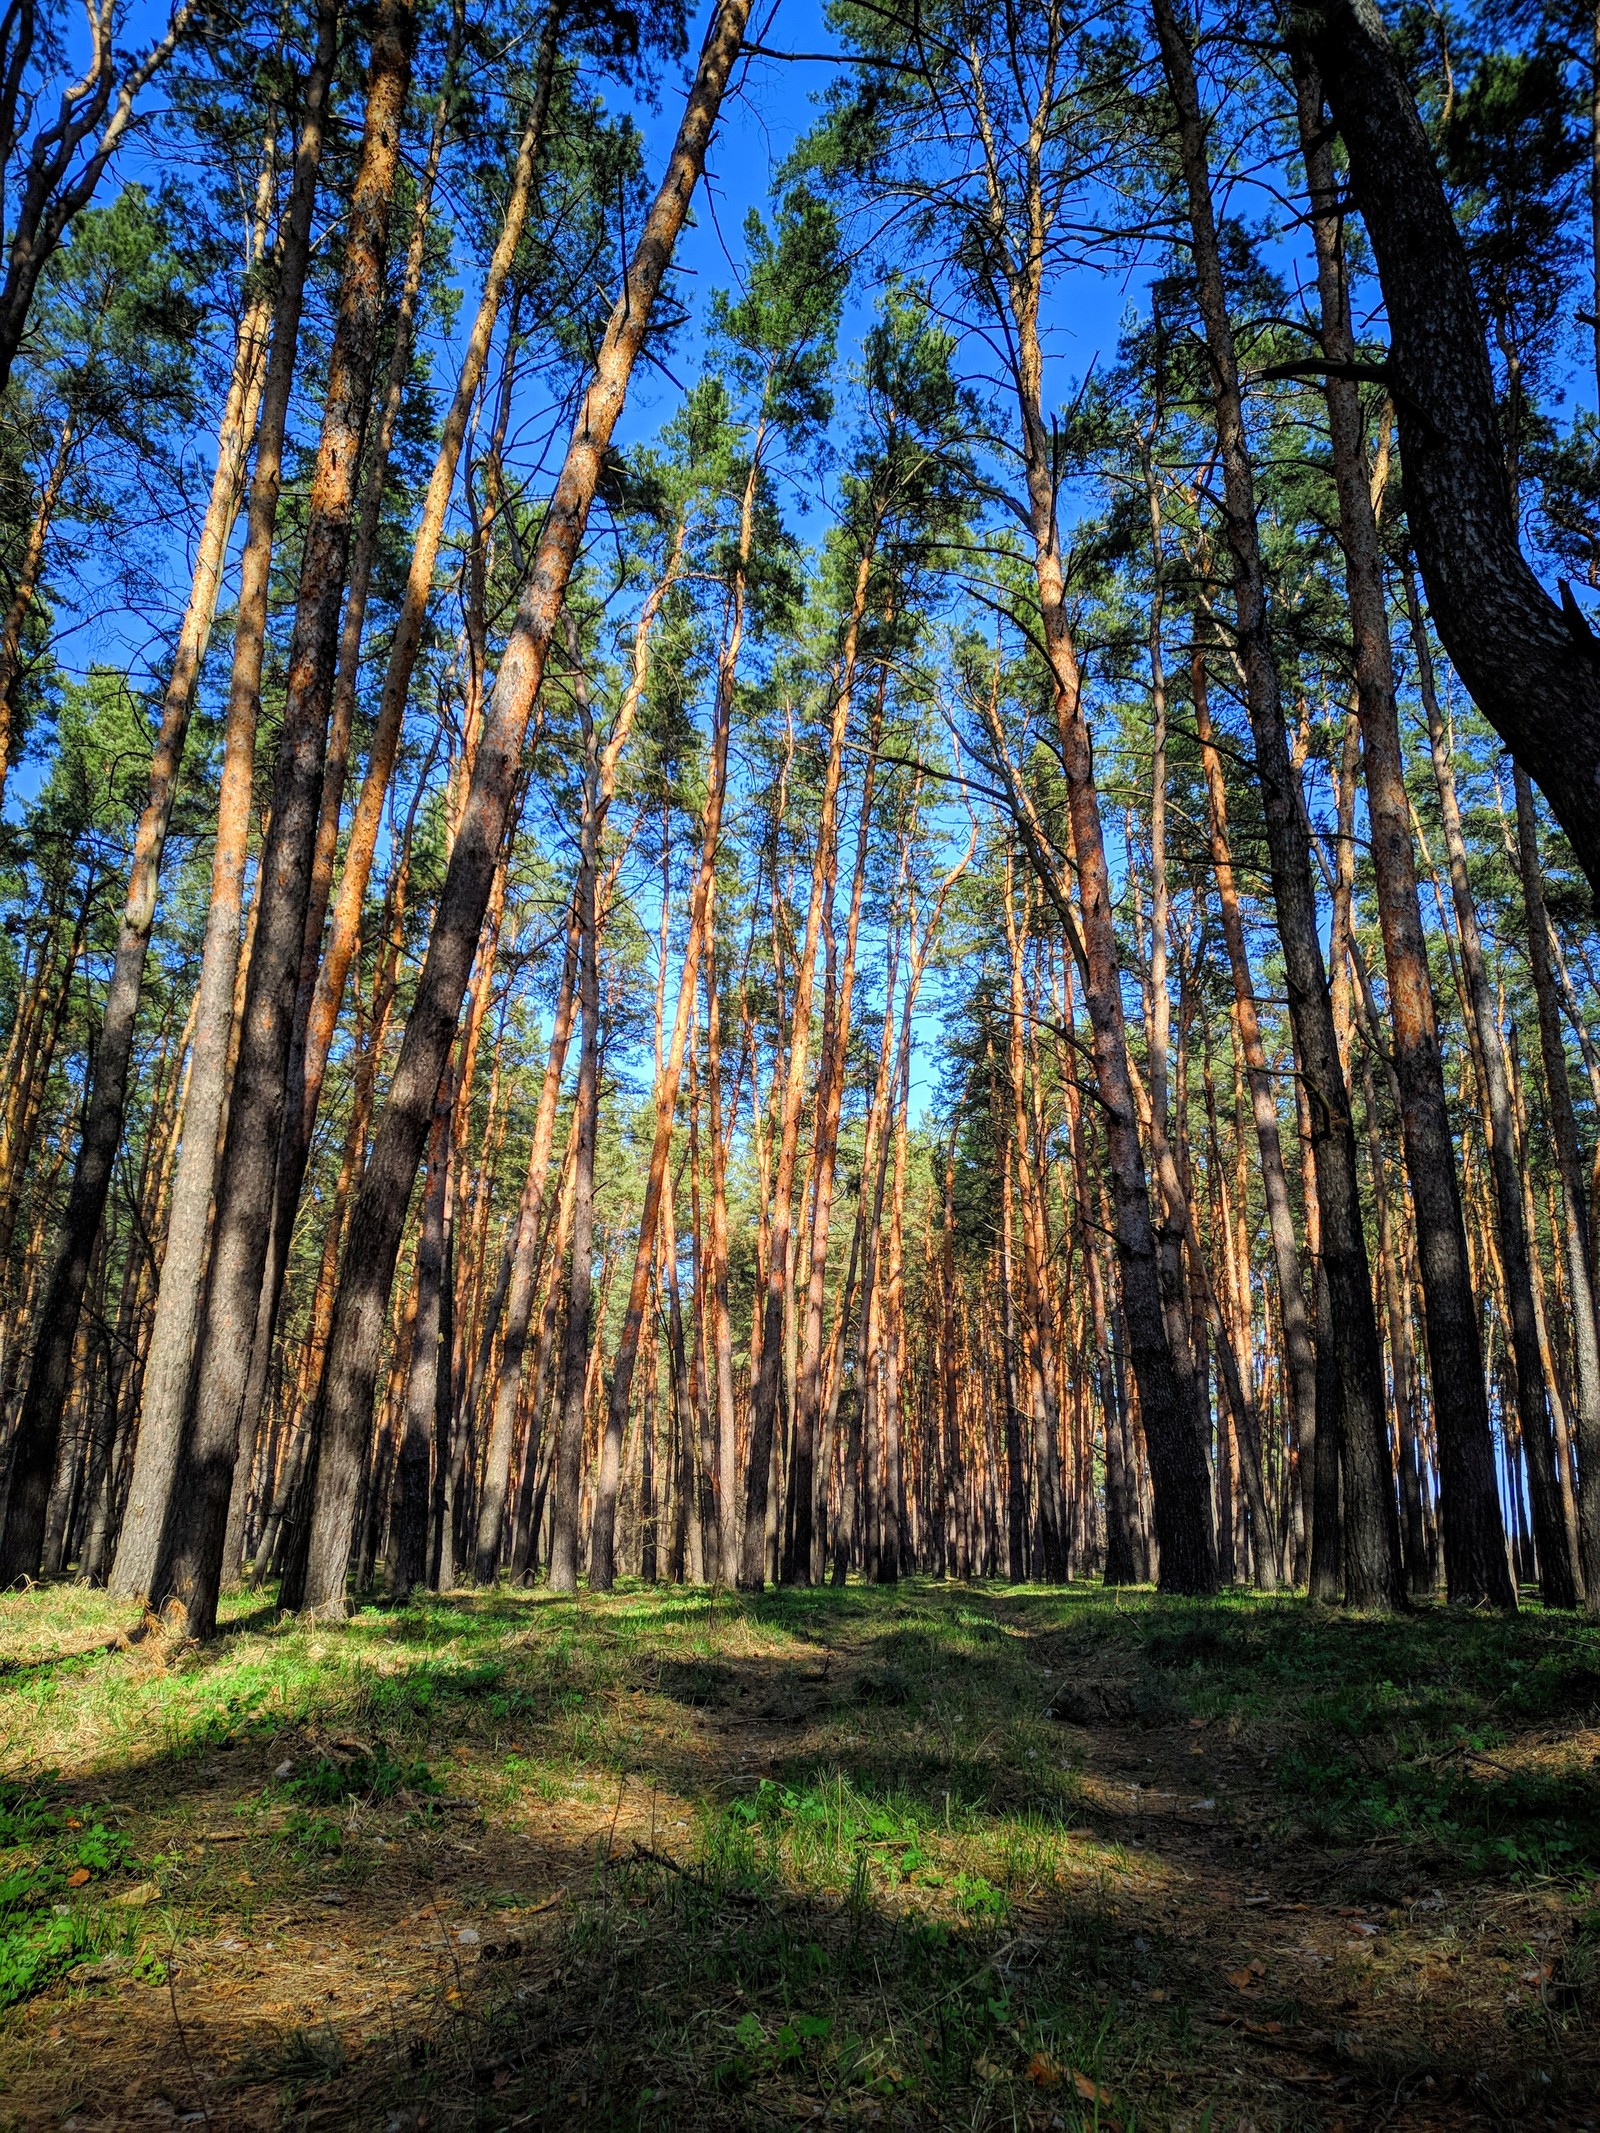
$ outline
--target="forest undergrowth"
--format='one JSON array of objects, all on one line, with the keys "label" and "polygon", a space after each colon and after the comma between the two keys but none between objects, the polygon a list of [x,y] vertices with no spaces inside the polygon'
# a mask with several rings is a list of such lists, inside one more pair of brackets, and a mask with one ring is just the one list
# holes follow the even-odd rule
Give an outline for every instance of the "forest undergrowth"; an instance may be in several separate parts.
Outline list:
[{"label": "forest undergrowth", "polygon": [[328,1627],[281,1618],[257,1596],[235,1598],[211,1647],[127,1646],[125,1608],[77,1587],[0,1600],[0,2125],[422,2128],[790,2126],[825,2119],[889,2127],[1326,2128],[1593,2124],[1600,2085],[1600,1630],[1529,1607],[1515,1619],[1425,1609],[1403,1622],[1329,1614],[1295,1598],[1173,1602],[1147,1592],[913,1583],[748,1595],[634,1587],[576,1600],[507,1589],[446,1595]]}]

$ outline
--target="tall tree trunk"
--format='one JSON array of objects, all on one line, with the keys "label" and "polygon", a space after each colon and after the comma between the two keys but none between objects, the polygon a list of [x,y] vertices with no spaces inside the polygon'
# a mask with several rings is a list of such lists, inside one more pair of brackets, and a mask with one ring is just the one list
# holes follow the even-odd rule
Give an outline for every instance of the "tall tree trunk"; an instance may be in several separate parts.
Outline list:
[{"label": "tall tree trunk", "polygon": [[271,349],[263,389],[240,578],[208,913],[199,980],[199,1007],[154,1329],[144,1377],[142,1413],[128,1503],[110,1585],[117,1596],[137,1599],[149,1593],[181,1448],[202,1299],[216,1153],[227,1094],[259,703],[271,565],[287,418],[310,247],[311,220],[324,137],[328,87],[338,47],[338,0],[319,0],[316,56],[305,88],[290,195],[283,218]]},{"label": "tall tree trunk", "polygon": [[1578,1503],[1584,1598],[1589,1614],[1600,1614],[1600,1344],[1592,1267],[1590,1217],[1551,963],[1549,923],[1544,899],[1537,821],[1528,774],[1514,766],[1518,856],[1524,896],[1529,963],[1536,995],[1549,1122],[1560,1176],[1564,1217],[1561,1239],[1567,1278],[1567,1301],[1577,1369],[1577,1395],[1574,1412],[1580,1486]]},{"label": "tall tree trunk", "polygon": [[[795,1428],[797,1465],[813,1467],[823,1408],[824,1321],[829,1233],[837,1168],[840,1121],[845,1090],[859,931],[868,856],[878,748],[881,740],[888,683],[887,664],[880,672],[864,767],[843,959],[830,1017],[825,1018],[816,1107],[806,1302],[800,1369],[797,1382]],[[823,1557],[811,1538],[818,1494],[827,1494],[827,1462],[813,1472],[809,1499],[801,1505],[797,1482],[791,1577],[813,1583],[820,1577]]]},{"label": "tall tree trunk", "polygon": [[[761,1543],[767,1515],[767,1474],[778,1404],[780,1371],[784,1348],[785,1302],[791,1280],[791,1232],[794,1177],[807,1079],[812,996],[823,905],[833,857],[844,742],[851,707],[860,630],[865,611],[877,530],[875,522],[860,554],[833,701],[828,750],[819,805],[805,932],[796,971],[787,1068],[784,1078],[766,1286],[761,1368],[752,1390],[752,1419],[740,1585],[758,1591],[764,1582]],[[812,1451],[808,1433],[795,1486],[810,1502]]]},{"label": "tall tree trunk", "polygon": [[536,1295],[540,1251],[545,1241],[546,1189],[557,1108],[574,1015],[580,931],[578,913],[574,907],[553,1019],[551,1041],[511,1252],[511,1267],[477,1527],[474,1574],[480,1584],[492,1580],[499,1553],[509,1479],[512,1445],[528,1334]]},{"label": "tall tree trunk", "polygon": [[[1379,540],[1365,455],[1362,412],[1353,379],[1330,372],[1325,387],[1352,629],[1374,875],[1385,954],[1403,1137],[1415,1218],[1441,1480],[1440,1510],[1450,1596],[1511,1604],[1504,1577],[1504,1538],[1495,1478],[1481,1338],[1472,1287],[1410,827]],[[1303,58],[1295,68],[1301,143],[1307,174],[1318,267],[1323,351],[1331,366],[1351,366],[1356,358],[1331,152],[1323,124],[1321,83]],[[1540,1518],[1547,1601],[1570,1606],[1573,1592],[1563,1544],[1552,1552],[1547,1542],[1560,1534]],[[1523,1420],[1548,1437],[1548,1421],[1532,1416],[1525,1401]]]},{"label": "tall tree trunk", "polygon": [[[698,973],[720,838],[733,700],[733,680],[742,630],[744,574],[753,540],[754,466],[745,493],[731,627],[719,671],[702,828],[702,847],[690,903],[688,928],[671,1038],[656,1078],[654,1132],[628,1296],[613,1371],[596,1481],[590,1567],[591,1588],[610,1590],[615,1576],[614,1530],[623,1430],[631,1399],[632,1381],[657,1247],[656,1230],[668,1188],[667,1172],[683,1063],[698,1000]],[[641,619],[635,670],[641,689],[644,677],[644,635],[654,614],[650,609]],[[676,573],[681,534],[660,591]],[[675,1279],[675,1245],[667,1243],[666,1249]],[[689,1409],[682,1408],[679,1423],[689,1428]]]},{"label": "tall tree trunk", "polygon": [[1208,824],[1219,911],[1234,986],[1234,1020],[1250,1097],[1283,1329],[1290,1419],[1308,1476],[1314,1459],[1317,1422],[1317,1363],[1303,1285],[1283,1152],[1276,1094],[1262,1036],[1229,837],[1225,779],[1209,716],[1209,693],[1203,653],[1197,641],[1191,666],[1193,705],[1208,796]]},{"label": "tall tree trunk", "polygon": [[[627,383],[689,204],[732,66],[742,45],[749,0],[723,0],[713,20],[662,187],[647,218],[601,346],[496,682],[396,1073],[352,1221],[351,1275],[343,1288],[330,1349],[324,1454],[319,1467],[308,1604],[319,1610],[342,1610],[345,1563],[397,1248],[434,1091],[450,1044],[503,833],[524,734]],[[563,1569],[575,1570],[575,1551],[564,1548]]]},{"label": "tall tree trunk", "polygon": [[1331,1011],[1300,793],[1285,737],[1235,347],[1228,311],[1207,158],[1206,136],[1191,52],[1169,0],[1153,0],[1165,74],[1175,105],[1197,287],[1211,374],[1213,409],[1224,484],[1224,521],[1234,580],[1235,630],[1263,800],[1273,892],[1302,1073],[1307,1079],[1321,1216],[1323,1265],[1329,1282],[1343,1408],[1346,1598],[1354,1606],[1387,1608],[1403,1598],[1397,1509],[1390,1465],[1381,1357],[1360,1208],[1353,1124]]},{"label": "tall tree trunk", "polygon": [[283,1126],[279,1137],[271,1237],[261,1285],[240,1434],[242,1447],[251,1446],[257,1432],[292,1237],[311,1143],[305,1103],[305,1045],[336,855],[357,698],[366,609],[379,545],[389,463],[405,388],[411,374],[415,325],[432,219],[432,198],[454,101],[465,0],[453,0],[440,90],[427,153],[419,176],[381,406],[371,436],[364,440],[361,484],[338,647],[324,771],[306,904],[305,925],[286,1075]]},{"label": "tall tree trunk", "polygon": [[173,1629],[207,1638],[213,1632],[226,1515],[272,1217],[272,1197],[319,808],[357,473],[383,314],[387,240],[414,40],[413,0],[385,0],[373,37],[360,162],[351,195],[339,299],[299,583],[270,820],[258,871],[256,926],[218,1179],[212,1248],[194,1388],[171,1509],[150,1597]]},{"label": "tall tree trunk", "polygon": [[[92,1085],[60,1239],[39,1315],[40,1335],[17,1428],[20,1473],[42,1458],[64,1407],[89,1264],[99,1235],[126,1115],[133,1044],[165,839],[177,788],[197,682],[212,628],[227,545],[239,510],[246,460],[261,398],[262,376],[272,305],[263,265],[274,189],[272,157],[264,157],[256,201],[244,308],[238,329],[234,365],[218,431],[216,463],[190,591],[162,704],[147,797],[136,828],[127,893],[93,1061]],[[31,1546],[26,1482],[0,1544],[0,1587],[29,1566],[21,1559]]]},{"label": "tall tree trunk", "polygon": [[1510,1080],[1494,988],[1487,968],[1472,895],[1449,736],[1435,687],[1430,646],[1414,581],[1408,569],[1406,587],[1412,637],[1438,792],[1462,967],[1476,1041],[1475,1055],[1482,1079],[1500,1261],[1503,1269],[1518,1400],[1518,1419],[1530,1466],[1541,1569],[1546,1578],[1567,1564],[1566,1604],[1573,1604],[1571,1569],[1561,1520],[1535,1313],[1530,1260],[1532,1245],[1526,1226]]},{"label": "tall tree trunk", "polygon": [[390,651],[362,785],[350,826],[327,939],[307,1016],[301,1091],[301,1134],[308,1144],[351,963],[357,949],[367,888],[435,576],[439,548],[461,454],[483,378],[510,271],[524,232],[548,120],[561,11],[554,3],[547,8],[530,107],[518,147],[503,218],[440,437],[390,643]]}]

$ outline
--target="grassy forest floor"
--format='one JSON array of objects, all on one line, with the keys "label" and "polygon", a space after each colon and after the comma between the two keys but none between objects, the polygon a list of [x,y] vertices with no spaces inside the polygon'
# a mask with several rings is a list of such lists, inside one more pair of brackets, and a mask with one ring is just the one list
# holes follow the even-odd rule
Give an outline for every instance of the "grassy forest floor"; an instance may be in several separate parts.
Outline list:
[{"label": "grassy forest floor", "polygon": [[782,2127],[832,2120],[888,2127],[1210,2129],[1600,2125],[1600,1632],[1529,1609],[1515,1622],[1434,1612],[1396,1623],[1323,1615],[1299,1600],[1173,1604],[1150,1595],[916,1583],[896,1588],[736,1596],[636,1587],[602,1600],[492,1591],[310,1629],[240,1597],[215,1647],[173,1655],[107,1645],[126,1616],[100,1595],[67,1588],[0,1601],[0,2125],[421,2128]]}]

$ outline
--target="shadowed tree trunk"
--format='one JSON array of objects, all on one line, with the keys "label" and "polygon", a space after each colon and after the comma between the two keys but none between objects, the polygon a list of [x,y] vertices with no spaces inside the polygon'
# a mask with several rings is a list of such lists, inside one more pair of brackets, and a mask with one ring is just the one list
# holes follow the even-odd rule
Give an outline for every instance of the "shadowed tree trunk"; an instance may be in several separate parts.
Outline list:
[{"label": "shadowed tree trunk", "polygon": [[[1386,965],[1402,1132],[1414,1209],[1441,1481],[1440,1511],[1448,1587],[1452,1599],[1515,1603],[1507,1582],[1477,1303],[1472,1286],[1415,866],[1377,525],[1365,456],[1363,416],[1354,380],[1330,370],[1325,386],[1351,620],[1373,866]],[[1356,359],[1332,158],[1323,125],[1321,85],[1303,58],[1295,66],[1301,137],[1318,265],[1322,346],[1330,365],[1350,367]],[[1569,1606],[1573,1598],[1564,1540],[1541,1514],[1540,1543],[1548,1603]],[[1522,1407],[1524,1431],[1549,1436],[1537,1377]],[[1553,1510],[1540,1486],[1536,1464],[1536,1504]]]},{"label": "shadowed tree trunk", "polygon": [[1302,22],[1350,161],[1353,195],[1372,244],[1387,313],[1390,351],[1384,368],[1394,403],[1404,459],[1407,516],[1439,636],[1476,702],[1545,794],[1594,886],[1600,890],[1600,651],[1568,595],[1562,608],[1549,598],[1521,553],[1490,364],[1467,255],[1410,90],[1374,0],[1310,0]]},{"label": "shadowed tree trunk", "polygon": [[1343,1411],[1345,1592],[1350,1605],[1388,1608],[1403,1598],[1397,1511],[1391,1471],[1381,1354],[1361,1219],[1354,1133],[1329,996],[1301,797],[1284,730],[1256,517],[1255,491],[1207,163],[1206,137],[1190,49],[1169,0],[1155,0],[1154,13],[1168,85],[1174,100],[1200,311],[1204,325],[1224,494],[1224,522],[1234,581],[1237,642],[1263,800],[1273,894],[1301,1070],[1309,1095],[1322,1231],[1322,1261],[1329,1285]]},{"label": "shadowed tree trunk", "polygon": [[1577,1396],[1574,1409],[1580,1479],[1579,1524],[1585,1601],[1589,1614],[1600,1614],[1600,1345],[1592,1269],[1590,1219],[1555,988],[1539,851],[1538,827],[1531,787],[1525,772],[1514,770],[1518,855],[1525,902],[1528,954],[1537,1002],[1549,1119],[1561,1181],[1564,1216],[1562,1235],[1577,1372]]}]

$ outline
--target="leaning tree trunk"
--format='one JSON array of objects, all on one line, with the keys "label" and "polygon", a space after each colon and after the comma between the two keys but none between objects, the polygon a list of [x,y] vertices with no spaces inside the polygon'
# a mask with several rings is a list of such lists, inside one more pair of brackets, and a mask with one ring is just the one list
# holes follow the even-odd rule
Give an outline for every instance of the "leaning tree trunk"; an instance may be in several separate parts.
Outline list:
[{"label": "leaning tree trunk", "polygon": [[240,928],[271,565],[289,401],[297,350],[317,177],[323,146],[328,86],[337,54],[338,0],[320,0],[316,57],[306,87],[293,178],[281,238],[272,346],[263,392],[240,575],[208,914],[198,987],[199,1001],[180,1151],[172,1191],[162,1275],[144,1382],[141,1416],[129,1497],[110,1587],[118,1596],[138,1599],[149,1592],[181,1446],[202,1297],[217,1143],[226,1100],[240,944]]},{"label": "leaning tree trunk", "polygon": [[37,1319],[40,1334],[16,1431],[13,1494],[0,1554],[0,1587],[35,1567],[32,1505],[39,1499],[35,1470],[52,1463],[89,1268],[100,1231],[126,1115],[130,1066],[165,839],[174,803],[198,677],[213,624],[226,549],[238,513],[247,454],[261,398],[262,372],[272,308],[263,255],[274,187],[271,155],[267,156],[258,187],[247,299],[238,330],[233,370],[219,428],[216,463],[186,611],[181,623],[151,764],[148,795],[137,825],[126,898],[93,1061],[92,1087],[55,1260]]},{"label": "leaning tree trunk", "polygon": [[391,1091],[352,1220],[349,1266],[331,1344],[307,1601],[313,1609],[343,1611],[345,1569],[396,1252],[438,1077],[451,1043],[518,773],[522,741],[630,375],[675,246],[744,33],[750,0],[722,0],[708,34],[666,175],[644,226],[596,359],[512,632],[504,650]]},{"label": "leaning tree trunk", "polygon": [[[390,460],[405,389],[411,377],[415,327],[432,221],[432,198],[455,98],[455,78],[463,28],[464,0],[453,0],[443,71],[427,154],[419,177],[381,405],[370,440],[364,441],[359,510],[352,542],[313,855],[286,1080],[284,1123],[279,1139],[271,1237],[259,1295],[249,1377],[241,1419],[240,1442],[246,1458],[255,1441],[273,1350],[283,1285],[310,1145],[310,1126],[304,1122],[305,1042],[337,849],[357,698],[366,611],[381,538],[381,520]],[[231,1545],[224,1578],[233,1574]]]},{"label": "leaning tree trunk", "polygon": [[1354,194],[1373,248],[1388,317],[1389,355],[1383,370],[1393,398],[1404,458],[1407,517],[1440,638],[1476,702],[1547,796],[1593,886],[1600,889],[1600,651],[1569,594],[1556,606],[1521,553],[1493,378],[1467,254],[1404,72],[1374,0],[1312,0],[1304,23],[1349,160]]},{"label": "leaning tree trunk", "polygon": [[387,0],[375,29],[360,161],[351,196],[339,299],[300,575],[270,820],[259,863],[253,943],[216,1196],[212,1248],[194,1388],[172,1505],[151,1589],[151,1602],[183,1633],[208,1637],[214,1629],[227,1511],[272,1218],[272,1198],[319,809],[356,482],[384,308],[387,241],[414,42],[413,0]]}]

